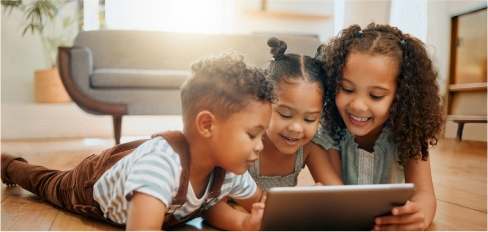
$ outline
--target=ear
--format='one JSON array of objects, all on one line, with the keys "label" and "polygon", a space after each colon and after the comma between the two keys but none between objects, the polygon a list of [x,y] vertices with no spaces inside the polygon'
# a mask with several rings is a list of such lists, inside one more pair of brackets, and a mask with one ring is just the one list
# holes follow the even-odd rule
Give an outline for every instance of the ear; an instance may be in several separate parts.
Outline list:
[{"label": "ear", "polygon": [[196,120],[196,128],[199,134],[206,138],[212,137],[212,133],[215,127],[216,118],[215,117],[211,112],[207,111],[202,111],[197,115]]}]

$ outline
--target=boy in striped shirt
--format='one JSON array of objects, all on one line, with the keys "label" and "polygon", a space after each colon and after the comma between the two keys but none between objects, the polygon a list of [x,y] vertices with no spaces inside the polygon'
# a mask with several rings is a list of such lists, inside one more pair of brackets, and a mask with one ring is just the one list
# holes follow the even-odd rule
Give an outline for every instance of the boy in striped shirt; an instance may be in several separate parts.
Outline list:
[{"label": "boy in striped shirt", "polygon": [[[158,136],[146,141],[141,140],[119,145],[105,151],[101,154],[88,157],[70,171],[58,171],[35,165],[28,164],[23,158],[2,154],[1,173],[2,182],[9,185],[17,184],[26,189],[65,209],[93,218],[106,221],[130,230],[149,230],[172,229],[175,221],[184,222],[194,217],[195,212],[203,212],[202,217],[213,226],[225,230],[259,230],[264,206],[264,197],[260,200],[262,192],[247,172],[248,168],[254,165],[259,153],[263,148],[262,139],[271,117],[271,104],[276,98],[273,84],[266,78],[261,70],[247,66],[242,57],[231,53],[225,53],[218,57],[203,58],[192,65],[193,74],[181,88],[183,131],[179,140],[171,139],[168,135]],[[220,199],[231,197],[251,214],[244,213],[234,209]],[[216,184],[218,175],[222,176],[221,186]],[[180,198],[182,194],[184,199],[179,204],[173,204]],[[186,159],[181,154],[189,154]]]}]

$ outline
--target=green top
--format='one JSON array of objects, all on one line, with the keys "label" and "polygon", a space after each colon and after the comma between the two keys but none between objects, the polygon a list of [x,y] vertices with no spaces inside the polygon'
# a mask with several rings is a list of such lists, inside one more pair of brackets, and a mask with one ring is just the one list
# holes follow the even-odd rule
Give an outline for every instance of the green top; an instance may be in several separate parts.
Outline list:
[{"label": "green top", "polygon": [[338,145],[334,145],[335,142],[330,135],[324,133],[320,124],[317,133],[312,141],[322,146],[326,149],[334,149],[339,151],[341,160],[342,172],[342,182],[347,185],[370,184],[404,183],[404,171],[403,166],[398,163],[399,157],[397,150],[388,133],[388,127],[384,127],[373,148],[375,150],[371,153],[358,148],[358,144],[354,141],[355,136],[346,129],[346,134]]},{"label": "green top", "polygon": [[248,171],[257,184],[263,191],[267,191],[270,187],[293,187],[297,185],[298,176],[301,170],[304,166],[303,161],[303,146],[298,149],[295,162],[295,167],[294,172],[285,176],[267,176],[259,175],[259,159],[255,162],[255,166],[251,167]]}]

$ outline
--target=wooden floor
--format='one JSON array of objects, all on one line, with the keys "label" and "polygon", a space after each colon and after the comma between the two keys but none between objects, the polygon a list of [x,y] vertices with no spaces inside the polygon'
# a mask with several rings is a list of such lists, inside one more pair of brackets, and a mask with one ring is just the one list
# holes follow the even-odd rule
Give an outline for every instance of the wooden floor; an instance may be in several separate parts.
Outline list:
[{"label": "wooden floor", "polygon": [[[433,178],[437,200],[437,211],[433,222],[428,230],[487,230],[487,142],[466,141],[458,142],[452,139],[441,139],[439,144],[431,153],[431,158]],[[108,224],[87,219],[83,217],[57,208],[19,187],[7,187],[2,184],[1,191],[1,231],[40,230],[46,231],[59,230],[122,230]],[[30,163],[42,165],[52,168],[63,170],[69,169],[85,157],[91,154],[96,154],[113,145],[112,140],[59,140],[37,141],[1,141],[1,151],[25,157]],[[299,185],[309,185],[314,183],[306,169],[299,175]]]}]

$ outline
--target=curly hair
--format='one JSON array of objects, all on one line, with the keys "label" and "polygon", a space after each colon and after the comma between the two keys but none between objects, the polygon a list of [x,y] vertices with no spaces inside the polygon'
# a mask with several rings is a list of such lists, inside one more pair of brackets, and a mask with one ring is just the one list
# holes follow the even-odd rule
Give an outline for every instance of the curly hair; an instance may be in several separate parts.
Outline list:
[{"label": "curly hair", "polygon": [[229,116],[242,110],[250,103],[255,100],[272,103],[276,101],[276,96],[274,84],[269,78],[265,77],[263,69],[248,66],[244,61],[243,56],[229,50],[217,56],[204,57],[193,63],[191,67],[193,75],[181,86],[182,111],[183,121],[187,124],[191,124],[193,118],[200,112],[204,110],[211,111],[219,120],[226,120]]},{"label": "curly hair", "polygon": [[358,53],[374,55],[383,55],[396,59],[399,65],[399,73],[396,81],[397,89],[386,124],[391,127],[390,136],[396,146],[399,153],[399,163],[404,165],[407,159],[422,160],[427,160],[429,146],[435,146],[438,141],[438,136],[445,122],[445,117],[437,81],[438,73],[431,59],[428,54],[424,43],[411,35],[402,33],[398,28],[387,25],[382,25],[371,23],[364,29],[357,25],[353,25],[341,31],[337,37],[330,38],[328,44],[323,44],[317,49],[316,58],[322,62],[327,75],[326,82],[327,88],[325,92],[326,100],[324,107],[324,132],[329,134],[337,144],[346,134],[346,126],[337,108],[335,101],[340,85],[347,56],[351,53]]},{"label": "curly hair", "polygon": [[324,80],[325,74],[321,62],[314,58],[306,55],[292,54],[285,54],[287,47],[286,42],[273,37],[272,37],[266,42],[270,48],[270,53],[272,54],[272,58],[266,70],[266,74],[277,86],[279,88],[284,85],[294,84],[293,80],[299,79],[305,82],[316,83],[319,85],[320,89],[317,90],[324,94],[325,89],[324,84],[325,84]]}]

